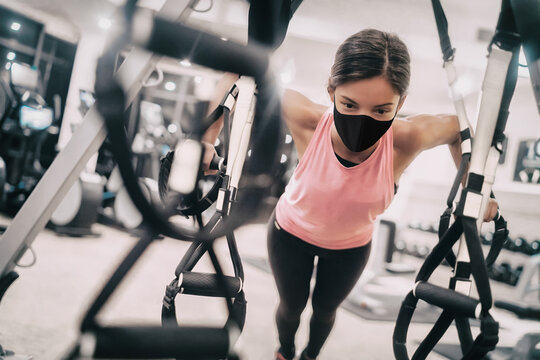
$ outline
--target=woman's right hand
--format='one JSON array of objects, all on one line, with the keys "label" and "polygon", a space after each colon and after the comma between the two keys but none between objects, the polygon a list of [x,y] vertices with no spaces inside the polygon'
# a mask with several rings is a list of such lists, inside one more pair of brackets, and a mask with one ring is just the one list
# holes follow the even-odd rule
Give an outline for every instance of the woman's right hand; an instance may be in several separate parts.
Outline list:
[{"label": "woman's right hand", "polygon": [[210,175],[214,175],[218,173],[218,170],[216,170],[210,169],[210,165],[214,156],[218,156],[218,155],[213,145],[207,142],[203,141],[201,142],[203,145],[203,150],[202,169],[204,173],[205,176]]}]

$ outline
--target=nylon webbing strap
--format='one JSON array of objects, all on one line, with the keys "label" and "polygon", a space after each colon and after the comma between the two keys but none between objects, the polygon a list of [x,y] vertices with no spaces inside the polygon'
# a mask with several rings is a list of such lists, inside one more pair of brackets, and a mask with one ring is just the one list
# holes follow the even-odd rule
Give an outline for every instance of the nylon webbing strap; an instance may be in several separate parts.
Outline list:
[{"label": "nylon webbing strap", "polygon": [[421,343],[414,354],[411,360],[421,359],[425,359],[446,332],[450,326],[455,316],[450,311],[444,310],[436,322],[432,329],[426,337]]},{"label": "nylon webbing strap", "polygon": [[[415,282],[427,281],[431,275],[441,262],[451,251],[453,246],[463,232],[464,233],[471,260],[471,271],[477,287],[481,309],[480,317],[481,325],[481,331],[470,347],[468,345],[463,359],[480,359],[488,352],[494,349],[498,341],[498,323],[494,321],[489,312],[492,302],[491,292],[485,264],[476,225],[475,219],[459,216],[456,220],[444,234],[428,256],[418,273]],[[454,319],[459,316],[461,326],[457,329],[460,333],[460,339],[470,335],[470,326],[462,315],[443,308],[443,312],[430,332],[417,349],[412,359],[417,360],[425,359],[447,330]],[[408,360],[406,345],[406,337],[409,325],[418,300],[412,290],[402,303],[394,331],[394,353],[398,360]],[[498,224],[502,226],[502,220]]]},{"label": "nylon webbing strap", "polygon": [[434,246],[431,252],[427,257],[420,269],[416,277],[415,282],[422,281],[427,281],[433,272],[439,265],[449,251],[451,251],[452,247],[459,238],[463,231],[462,224],[459,217],[452,225],[444,235],[443,239]]},{"label": "nylon webbing strap", "polygon": [[460,166],[457,173],[452,187],[447,200],[447,206],[452,209],[453,203],[457,193],[462,180],[464,176],[470,161],[471,155],[472,154],[468,153],[463,155],[460,164]]},{"label": "nylon webbing strap", "polygon": [[234,105],[235,102],[238,97],[239,90],[235,83],[233,85],[227,94],[226,93],[219,105],[204,119],[203,124],[203,128],[206,129],[215,122],[223,115],[224,109],[228,109],[230,111]]},{"label": "nylon webbing strap", "polygon": [[443,58],[445,62],[453,60],[455,50],[452,47],[448,33],[448,23],[443,9],[441,4],[439,0],[432,0],[432,5],[434,12],[435,17],[439,36],[441,49],[443,54]]},{"label": "nylon webbing strap", "polygon": [[495,231],[493,237],[491,246],[488,254],[486,258],[486,265],[489,269],[492,266],[500,253],[506,240],[508,239],[509,231],[507,227],[507,223],[503,217],[499,216],[497,220],[495,220]]},{"label": "nylon webbing strap", "polygon": [[488,314],[481,318],[480,333],[475,340],[470,351],[465,354],[462,360],[474,360],[483,359],[486,354],[494,349],[499,340],[498,335],[499,324],[493,319],[491,315]]},{"label": "nylon webbing strap", "polygon": [[486,314],[491,307],[493,302],[491,292],[489,285],[489,280],[480,241],[477,230],[476,219],[463,217],[461,221],[463,225],[463,232],[464,232],[470,259],[471,272],[476,284],[477,289],[482,307],[482,313]]},{"label": "nylon webbing strap", "polygon": [[[452,213],[454,206],[453,204],[461,182],[466,171],[471,157],[471,153],[466,153],[462,155],[461,162],[455,178],[450,192],[447,199],[447,209],[443,213],[440,218],[438,233],[439,240],[442,239],[446,231],[448,230]],[[446,260],[451,267],[455,267],[456,259],[455,254],[451,251],[449,251],[446,256]],[[467,130],[466,134],[462,134],[462,142],[470,138],[470,133],[469,129],[465,129]]]}]

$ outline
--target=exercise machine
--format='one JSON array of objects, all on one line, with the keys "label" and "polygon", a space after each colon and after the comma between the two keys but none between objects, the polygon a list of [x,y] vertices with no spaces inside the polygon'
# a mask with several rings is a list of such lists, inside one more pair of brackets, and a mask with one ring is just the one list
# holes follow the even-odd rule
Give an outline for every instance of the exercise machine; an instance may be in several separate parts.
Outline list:
[{"label": "exercise machine", "polygon": [[[85,357],[112,358],[116,357],[143,358],[222,358],[229,353],[240,328],[236,319],[223,328],[179,327],[105,327],[98,324],[95,317],[123,277],[150,243],[160,234],[183,240],[205,242],[216,271],[216,281],[226,295],[229,288],[211,244],[215,238],[227,234],[257,213],[258,204],[272,180],[269,174],[276,161],[276,152],[280,123],[279,101],[274,91],[273,75],[269,70],[268,49],[254,44],[244,46],[175,22],[176,18],[185,18],[197,1],[185,1],[183,11],[179,10],[178,1],[168,1],[156,17],[135,7],[135,1],[129,1],[126,6],[126,27],[131,30],[115,39],[99,62],[96,85],[96,102],[64,150],[60,153],[8,229],[0,242],[0,260],[2,295],[17,276],[13,269],[19,259],[45,224],[54,209],[76,178],[86,162],[104,140],[107,128],[125,185],[135,205],[143,217],[146,233],[123,262],[95,300],[82,322],[80,340],[70,353],[69,358]],[[237,187],[228,187],[229,193],[220,193],[235,202],[226,210],[227,216],[212,227],[205,226],[201,229],[188,228],[168,220],[175,212],[179,196],[175,196],[161,208],[154,208],[144,196],[133,173],[129,148],[121,120],[125,109],[139,89],[154,55],[133,50],[114,74],[116,54],[131,42],[158,54],[181,58],[190,55],[193,62],[219,70],[237,73],[247,77],[253,91],[257,89],[256,102],[251,102],[247,111],[254,113],[251,138],[251,155],[243,170],[241,179],[237,179]],[[182,174],[182,180],[169,186],[177,193],[188,194],[195,190],[202,147],[197,140],[208,125],[201,122],[192,139],[187,139],[177,151],[178,162],[176,167]],[[247,138],[243,138],[237,156],[239,164],[246,158]],[[230,297],[226,296],[229,312],[235,314]],[[202,101],[199,114],[204,114],[206,104]],[[268,1],[265,6],[273,7]]]},{"label": "exercise machine", "polygon": [[[442,313],[432,329],[415,351],[412,359],[425,359],[454,321],[458,332],[463,359],[481,359],[497,346],[499,325],[490,313],[493,303],[486,264],[493,263],[503,245],[507,233],[504,220],[498,217],[496,227],[502,241],[494,239],[486,259],[483,254],[479,235],[485,210],[489,199],[502,146],[509,105],[515,88],[520,46],[524,49],[539,110],[540,104],[540,34],[536,25],[540,22],[540,1],[534,0],[521,1],[503,0],[495,34],[490,44],[488,62],[483,85],[475,137],[472,145],[462,99],[452,86],[457,77],[453,64],[454,50],[451,45],[447,30],[448,24],[439,0],[432,0],[443,54],[444,63],[460,123],[462,143],[462,163],[450,194],[448,208],[443,215],[439,228],[440,241],[433,249],[417,274],[414,287],[404,299],[395,326],[393,338],[394,354],[398,360],[409,359],[406,343],[409,325],[418,301],[422,300],[443,309]],[[428,280],[433,272],[445,258],[454,268],[454,275],[450,280],[449,289],[431,284]],[[457,207],[453,208],[453,200],[466,169],[469,162],[466,184],[463,188]],[[470,327],[469,319],[480,320],[480,333],[474,339]],[[473,279],[479,296],[478,300],[469,296]],[[452,247],[461,236],[457,256],[452,251]],[[456,220],[449,226],[452,213]]]},{"label": "exercise machine", "polygon": [[0,155],[6,163],[5,192],[5,200],[3,206],[3,210],[13,216],[31,192],[45,171],[40,162],[41,148],[49,133],[55,127],[60,115],[60,107],[58,103],[54,108],[48,105],[40,94],[41,81],[39,71],[27,64],[12,62],[5,80],[1,80],[7,106],[0,120]]}]

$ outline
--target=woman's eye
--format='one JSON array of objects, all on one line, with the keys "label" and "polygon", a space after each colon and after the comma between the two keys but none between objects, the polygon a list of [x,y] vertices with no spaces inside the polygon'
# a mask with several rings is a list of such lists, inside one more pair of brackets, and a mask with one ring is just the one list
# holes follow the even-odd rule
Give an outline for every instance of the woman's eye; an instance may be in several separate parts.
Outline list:
[{"label": "woman's eye", "polygon": [[387,113],[389,111],[382,109],[378,109],[377,111],[376,109],[376,113],[380,115],[383,115]]},{"label": "woman's eye", "polygon": [[346,107],[344,108],[351,109],[355,106],[353,104],[349,103],[344,103],[342,104]]}]

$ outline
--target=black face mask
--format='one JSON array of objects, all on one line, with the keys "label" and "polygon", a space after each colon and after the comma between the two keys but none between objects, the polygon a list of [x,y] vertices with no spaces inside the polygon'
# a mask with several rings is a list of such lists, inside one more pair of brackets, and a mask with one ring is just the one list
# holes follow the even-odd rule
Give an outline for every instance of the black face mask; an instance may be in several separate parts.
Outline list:
[{"label": "black face mask", "polygon": [[385,121],[378,121],[367,115],[349,115],[340,113],[337,109],[334,102],[334,124],[339,135],[346,147],[353,152],[359,152],[365,150],[375,144],[386,132],[390,127],[396,115],[391,120]]}]

